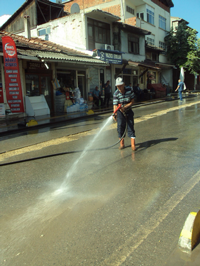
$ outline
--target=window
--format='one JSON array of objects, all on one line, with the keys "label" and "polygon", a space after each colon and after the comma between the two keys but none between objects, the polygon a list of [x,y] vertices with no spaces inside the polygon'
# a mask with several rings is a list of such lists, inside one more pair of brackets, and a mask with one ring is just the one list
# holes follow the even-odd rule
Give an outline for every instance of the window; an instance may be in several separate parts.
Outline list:
[{"label": "window", "polygon": [[159,42],[159,47],[163,49],[167,48],[166,47],[165,43],[160,41]]},{"label": "window", "polygon": [[134,15],[134,9],[130,8],[132,7],[126,6],[126,11]]},{"label": "window", "polygon": [[51,28],[49,27],[46,28],[38,30],[38,36],[42,36],[45,35],[45,40],[49,40],[49,35],[51,32]]},{"label": "window", "polygon": [[48,28],[38,30],[38,35],[40,36],[50,34],[51,30],[50,31],[50,27],[46,27]]},{"label": "window", "polygon": [[142,18],[140,19],[144,20],[144,13],[137,13],[137,18]]},{"label": "window", "polygon": [[129,35],[128,38],[128,52],[130,53],[139,54],[139,38],[131,35]]},{"label": "window", "polygon": [[166,19],[163,17],[159,15],[159,27],[163,29],[164,30],[166,30]]},{"label": "window", "polygon": [[154,25],[154,9],[152,7],[148,6],[147,7],[147,22],[148,22]]},{"label": "window", "polygon": [[92,50],[95,48],[95,43],[110,44],[110,24],[105,23],[90,19],[88,19],[88,35],[89,49]]},{"label": "window", "polygon": [[150,45],[154,45],[155,43],[154,39],[149,37],[147,37],[147,43]]}]

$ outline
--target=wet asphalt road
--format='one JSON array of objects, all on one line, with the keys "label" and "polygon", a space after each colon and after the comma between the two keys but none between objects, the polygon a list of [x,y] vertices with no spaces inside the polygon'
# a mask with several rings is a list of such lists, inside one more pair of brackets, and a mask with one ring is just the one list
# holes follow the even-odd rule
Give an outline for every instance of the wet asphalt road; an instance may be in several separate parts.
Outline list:
[{"label": "wet asphalt road", "polygon": [[[44,129],[6,138],[0,138],[0,164],[51,154],[67,152],[67,154],[3,166],[0,166],[0,265],[22,266],[81,265],[114,265],[155,266],[166,265],[177,247],[178,239],[186,218],[190,212],[199,210],[200,202],[200,136],[200,97],[186,99],[181,105],[178,101],[160,103],[144,107],[134,108],[137,151],[132,152],[130,146],[130,139],[125,138],[126,149],[118,151],[118,145],[109,149],[105,148],[117,142],[116,124],[108,121],[109,115],[102,115],[95,119],[90,119],[65,126]],[[173,265],[191,265],[180,259]],[[105,122],[109,122],[99,135],[97,128],[102,129]]]}]

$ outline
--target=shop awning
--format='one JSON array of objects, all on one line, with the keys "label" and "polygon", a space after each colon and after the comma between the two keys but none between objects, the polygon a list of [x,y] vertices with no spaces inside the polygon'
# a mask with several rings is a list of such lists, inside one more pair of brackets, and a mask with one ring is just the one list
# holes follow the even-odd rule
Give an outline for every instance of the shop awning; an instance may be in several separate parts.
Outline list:
[{"label": "shop awning", "polygon": [[[31,60],[36,61],[41,60],[35,56],[25,55],[18,54],[18,58],[21,59]],[[3,56],[3,52],[0,52],[0,56]]]},{"label": "shop awning", "polygon": [[129,65],[133,67],[138,67],[139,63],[139,62],[128,61],[128,65]]},{"label": "shop awning", "polygon": [[166,51],[162,48],[158,47],[154,45],[151,45],[147,43],[146,46],[146,50],[157,52],[162,53],[164,53]]},{"label": "shop awning", "polygon": [[144,67],[150,69],[156,70],[160,70],[162,68],[158,67],[152,65],[141,63],[140,62],[139,66]]},{"label": "shop awning", "polygon": [[19,50],[18,48],[18,51],[20,55],[29,56],[35,57],[41,60],[45,60],[49,62],[66,62],[71,63],[76,62],[86,64],[92,64],[104,66],[110,65],[105,62],[95,58],[91,57],[77,56],[73,56],[65,54],[60,53],[48,52],[36,50]]},{"label": "shop awning", "polygon": [[167,69],[172,68],[176,69],[176,66],[174,65],[163,63],[156,63],[156,65],[160,67],[162,69]]},{"label": "shop awning", "polygon": [[128,61],[128,64],[133,67],[139,67],[137,66],[148,68],[149,69],[160,70],[160,67],[154,65],[148,64],[144,64],[146,63],[140,62]]}]

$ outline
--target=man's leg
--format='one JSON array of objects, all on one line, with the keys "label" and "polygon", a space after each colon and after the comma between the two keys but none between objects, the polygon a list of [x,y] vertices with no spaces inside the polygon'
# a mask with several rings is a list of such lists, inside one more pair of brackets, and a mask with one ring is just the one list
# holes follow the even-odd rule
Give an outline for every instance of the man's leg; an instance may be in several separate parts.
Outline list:
[{"label": "man's leg", "polygon": [[135,150],[135,137],[134,122],[134,114],[132,110],[129,110],[127,113],[127,123],[128,137],[132,138],[131,139],[131,147],[134,152]]},{"label": "man's leg", "polygon": [[121,139],[124,134],[126,126],[126,119],[121,111],[117,111],[117,126],[118,136],[120,140],[121,138],[120,145],[119,149],[123,149],[124,147],[124,139],[125,138]]},{"label": "man's leg", "polygon": [[180,100],[182,101],[182,91],[178,91]]}]

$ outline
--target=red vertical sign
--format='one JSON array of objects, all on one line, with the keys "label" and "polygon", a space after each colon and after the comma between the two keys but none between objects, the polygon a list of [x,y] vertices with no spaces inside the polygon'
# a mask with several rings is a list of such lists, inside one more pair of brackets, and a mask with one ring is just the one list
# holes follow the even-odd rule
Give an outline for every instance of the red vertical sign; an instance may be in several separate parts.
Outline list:
[{"label": "red vertical sign", "polygon": [[7,36],[3,37],[2,38],[3,49],[4,59],[4,69],[5,79],[6,95],[8,104],[10,107],[12,113],[24,112],[23,98],[22,93],[21,83],[20,76],[18,61],[16,48],[15,43],[11,37]]}]

